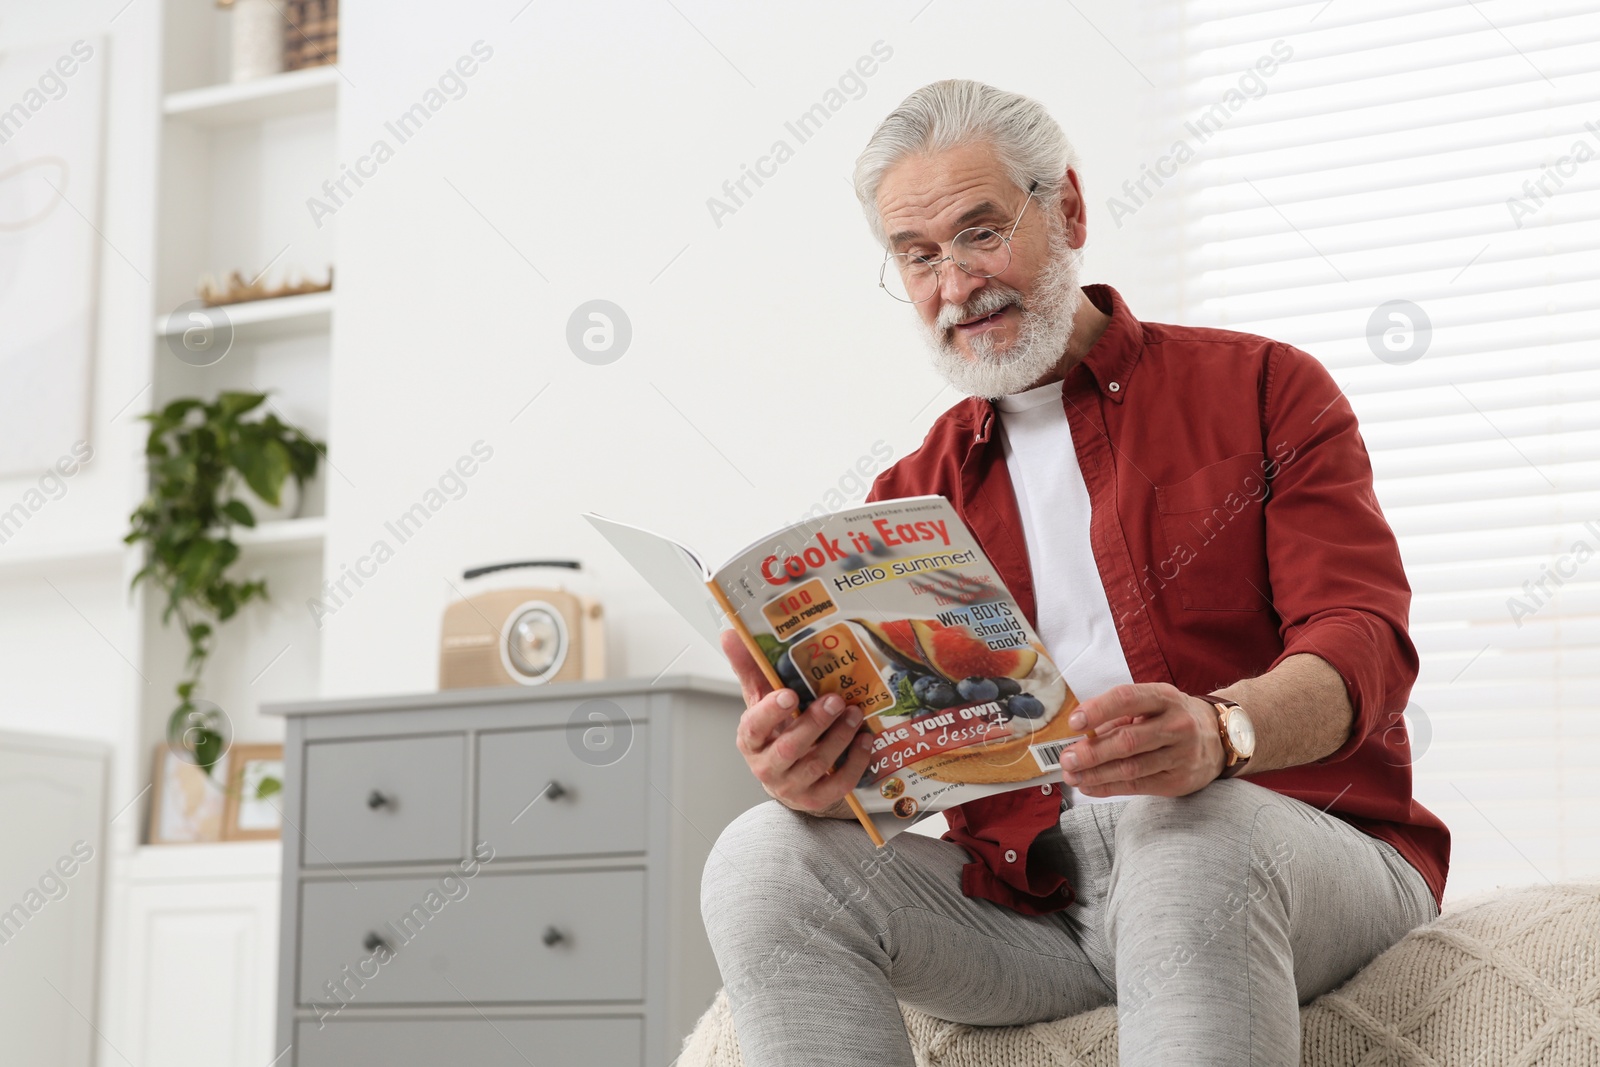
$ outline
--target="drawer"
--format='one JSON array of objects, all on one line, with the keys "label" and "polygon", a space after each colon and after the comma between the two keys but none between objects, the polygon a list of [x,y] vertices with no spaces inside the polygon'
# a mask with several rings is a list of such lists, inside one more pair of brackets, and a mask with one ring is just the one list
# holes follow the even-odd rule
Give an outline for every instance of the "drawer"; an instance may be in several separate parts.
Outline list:
[{"label": "drawer", "polygon": [[[343,1002],[360,1005],[604,1001],[643,1000],[645,871],[637,869],[498,874],[479,868],[475,878],[452,874],[431,878],[330,880],[304,883],[301,888],[299,1002],[333,1009]],[[367,948],[374,934],[388,946]]]},{"label": "drawer", "polygon": [[301,843],[302,866],[310,867],[360,863],[405,862],[464,858],[465,740],[463,734],[379,740],[311,742],[305,749],[303,837]]},{"label": "drawer", "polygon": [[498,859],[646,851],[646,812],[649,799],[648,724],[634,721],[624,754],[595,755],[583,746],[585,727],[569,726],[481,733],[478,737],[477,839],[491,843]]},{"label": "drawer", "polygon": [[297,1025],[295,1067],[347,1067],[382,1064],[388,1067],[435,1067],[468,1063],[476,1067],[621,1067],[641,1067],[643,1023],[639,1017],[620,1018],[576,1018],[436,1020],[328,1021],[319,1029],[316,1021],[302,1021]]}]

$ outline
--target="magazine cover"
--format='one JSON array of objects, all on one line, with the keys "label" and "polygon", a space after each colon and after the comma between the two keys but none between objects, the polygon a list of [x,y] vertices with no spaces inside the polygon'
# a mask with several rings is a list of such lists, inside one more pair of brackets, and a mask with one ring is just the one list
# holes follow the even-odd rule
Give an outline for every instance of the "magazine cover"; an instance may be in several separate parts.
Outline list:
[{"label": "magazine cover", "polygon": [[802,706],[831,692],[860,707],[875,740],[867,768],[848,800],[875,843],[880,845],[930,813],[996,792],[1061,782],[1059,754],[1077,735],[1066,726],[1076,699],[967,527],[944,497],[928,496],[867,504],[788,527],[757,542],[714,571],[703,564],[690,549],[654,534],[592,515],[586,518],[713,643],[720,627],[706,625],[724,614],[775,685],[798,692]]}]

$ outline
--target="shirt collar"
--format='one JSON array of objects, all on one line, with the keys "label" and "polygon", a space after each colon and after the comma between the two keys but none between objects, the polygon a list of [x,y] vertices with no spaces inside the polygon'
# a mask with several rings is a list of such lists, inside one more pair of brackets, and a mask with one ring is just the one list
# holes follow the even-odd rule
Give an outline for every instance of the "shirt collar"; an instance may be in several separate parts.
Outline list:
[{"label": "shirt collar", "polygon": [[1100,310],[1110,316],[1110,322],[1080,363],[1094,379],[1103,395],[1116,404],[1122,404],[1128,391],[1128,381],[1143,352],[1144,340],[1142,325],[1133,315],[1120,295],[1114,288],[1102,283],[1082,286],[1085,297]]},{"label": "shirt collar", "polygon": [[[1142,325],[1133,315],[1118,292],[1107,284],[1089,284],[1082,287],[1084,297],[1102,312],[1110,316],[1110,322],[1085,356],[1068,374],[1068,379],[1077,374],[1087,373],[1093,378],[1102,396],[1120,405],[1127,395],[1129,379],[1143,352],[1144,340]],[[964,403],[969,423],[973,427],[975,443],[986,443],[992,434],[998,409],[990,399],[970,396]]]}]

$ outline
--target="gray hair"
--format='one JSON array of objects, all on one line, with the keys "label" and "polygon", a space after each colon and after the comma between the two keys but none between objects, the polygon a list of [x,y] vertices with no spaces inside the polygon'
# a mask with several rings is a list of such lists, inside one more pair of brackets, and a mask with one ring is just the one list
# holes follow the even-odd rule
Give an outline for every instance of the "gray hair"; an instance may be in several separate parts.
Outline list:
[{"label": "gray hair", "polygon": [[885,173],[908,155],[942,151],[961,144],[986,141],[993,145],[1001,165],[1011,181],[1024,191],[1037,179],[1037,197],[1042,204],[1058,203],[1067,168],[1078,169],[1078,156],[1059,125],[1038,101],[973,80],[948,79],[926,85],[910,95],[878,125],[855,164],[853,185],[875,238],[887,248],[888,240],[875,197]]}]

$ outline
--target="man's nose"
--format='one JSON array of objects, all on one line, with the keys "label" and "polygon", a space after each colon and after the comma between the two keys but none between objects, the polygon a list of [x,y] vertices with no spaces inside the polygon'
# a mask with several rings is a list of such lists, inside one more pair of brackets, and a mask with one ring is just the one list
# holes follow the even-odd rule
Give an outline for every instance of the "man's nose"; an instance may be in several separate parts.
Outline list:
[{"label": "man's nose", "polygon": [[988,279],[976,277],[957,267],[953,261],[949,261],[940,268],[940,291],[942,303],[957,306],[964,305],[974,292],[984,284]]}]

